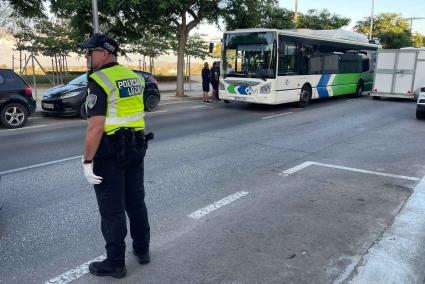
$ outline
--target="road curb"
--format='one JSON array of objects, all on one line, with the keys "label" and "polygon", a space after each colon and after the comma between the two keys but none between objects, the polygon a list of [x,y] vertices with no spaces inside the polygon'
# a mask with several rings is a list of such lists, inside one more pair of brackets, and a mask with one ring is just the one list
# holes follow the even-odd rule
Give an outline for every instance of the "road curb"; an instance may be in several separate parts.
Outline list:
[{"label": "road curb", "polygon": [[354,284],[373,283],[407,283],[411,284],[418,283],[424,284],[425,274],[425,235],[425,177],[423,177],[418,184],[400,212],[396,217],[392,226],[385,231],[380,241],[373,245],[362,258],[357,267],[352,273],[352,278],[348,283]]}]

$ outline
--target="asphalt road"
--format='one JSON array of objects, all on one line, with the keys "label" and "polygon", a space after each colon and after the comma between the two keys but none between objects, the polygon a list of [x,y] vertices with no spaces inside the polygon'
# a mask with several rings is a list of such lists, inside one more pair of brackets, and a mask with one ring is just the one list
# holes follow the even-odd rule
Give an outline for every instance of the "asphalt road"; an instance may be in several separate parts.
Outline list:
[{"label": "asphalt road", "polygon": [[[287,106],[262,106],[236,103],[203,105],[196,101],[164,105],[156,112],[146,115],[147,130],[155,132],[155,140],[150,144],[145,164],[145,185],[152,232],[152,263],[146,266],[139,266],[129,250],[127,260],[128,276],[120,282],[128,283],[341,283],[351,278],[366,251],[377,242],[403,207],[421,177],[425,175],[423,153],[424,122],[415,120],[415,105],[410,102],[386,100],[377,102],[365,97],[360,99],[338,98],[315,102],[304,110]],[[0,174],[2,178],[1,190],[6,200],[0,214],[0,283],[43,283],[61,275],[66,279],[77,278],[73,269],[105,253],[94,192],[84,179],[78,157],[81,153],[86,122],[78,119],[60,118],[34,118],[25,128],[18,130],[0,129]],[[118,280],[82,274],[74,283],[110,283]],[[318,163],[294,168],[307,161]],[[128,236],[128,248],[132,247]],[[282,173],[291,168],[291,173]]]}]

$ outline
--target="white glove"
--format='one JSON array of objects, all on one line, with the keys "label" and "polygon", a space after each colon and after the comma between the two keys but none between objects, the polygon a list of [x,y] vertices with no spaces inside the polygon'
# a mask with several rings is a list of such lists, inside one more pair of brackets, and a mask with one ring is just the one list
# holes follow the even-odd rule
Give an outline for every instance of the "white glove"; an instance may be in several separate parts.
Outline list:
[{"label": "white glove", "polygon": [[99,184],[101,183],[103,178],[94,174],[93,169],[93,162],[84,164],[84,159],[83,157],[82,163],[84,171],[85,178],[87,179],[88,183],[93,184]]}]

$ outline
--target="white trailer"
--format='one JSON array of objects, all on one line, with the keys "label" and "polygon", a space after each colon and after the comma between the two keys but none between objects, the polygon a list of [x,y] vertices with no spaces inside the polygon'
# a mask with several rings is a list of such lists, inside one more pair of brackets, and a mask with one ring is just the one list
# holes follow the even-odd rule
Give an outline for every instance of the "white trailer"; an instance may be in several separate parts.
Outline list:
[{"label": "white trailer", "polygon": [[377,56],[377,60],[375,68],[375,75],[373,88],[370,94],[375,99],[379,99],[383,97],[403,98],[414,99],[419,93],[421,88],[425,87],[425,48],[405,48],[403,49],[379,50]]}]

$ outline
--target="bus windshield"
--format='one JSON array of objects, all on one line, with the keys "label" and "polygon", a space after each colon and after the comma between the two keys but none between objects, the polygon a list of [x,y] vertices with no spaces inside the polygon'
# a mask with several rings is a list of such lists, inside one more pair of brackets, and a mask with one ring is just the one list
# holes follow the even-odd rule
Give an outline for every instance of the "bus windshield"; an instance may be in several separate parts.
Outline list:
[{"label": "bus windshield", "polygon": [[276,53],[275,34],[272,32],[252,32],[248,33],[229,33],[224,35],[223,54],[223,77],[237,77],[260,78],[264,80],[268,78],[275,78],[276,68]]}]

